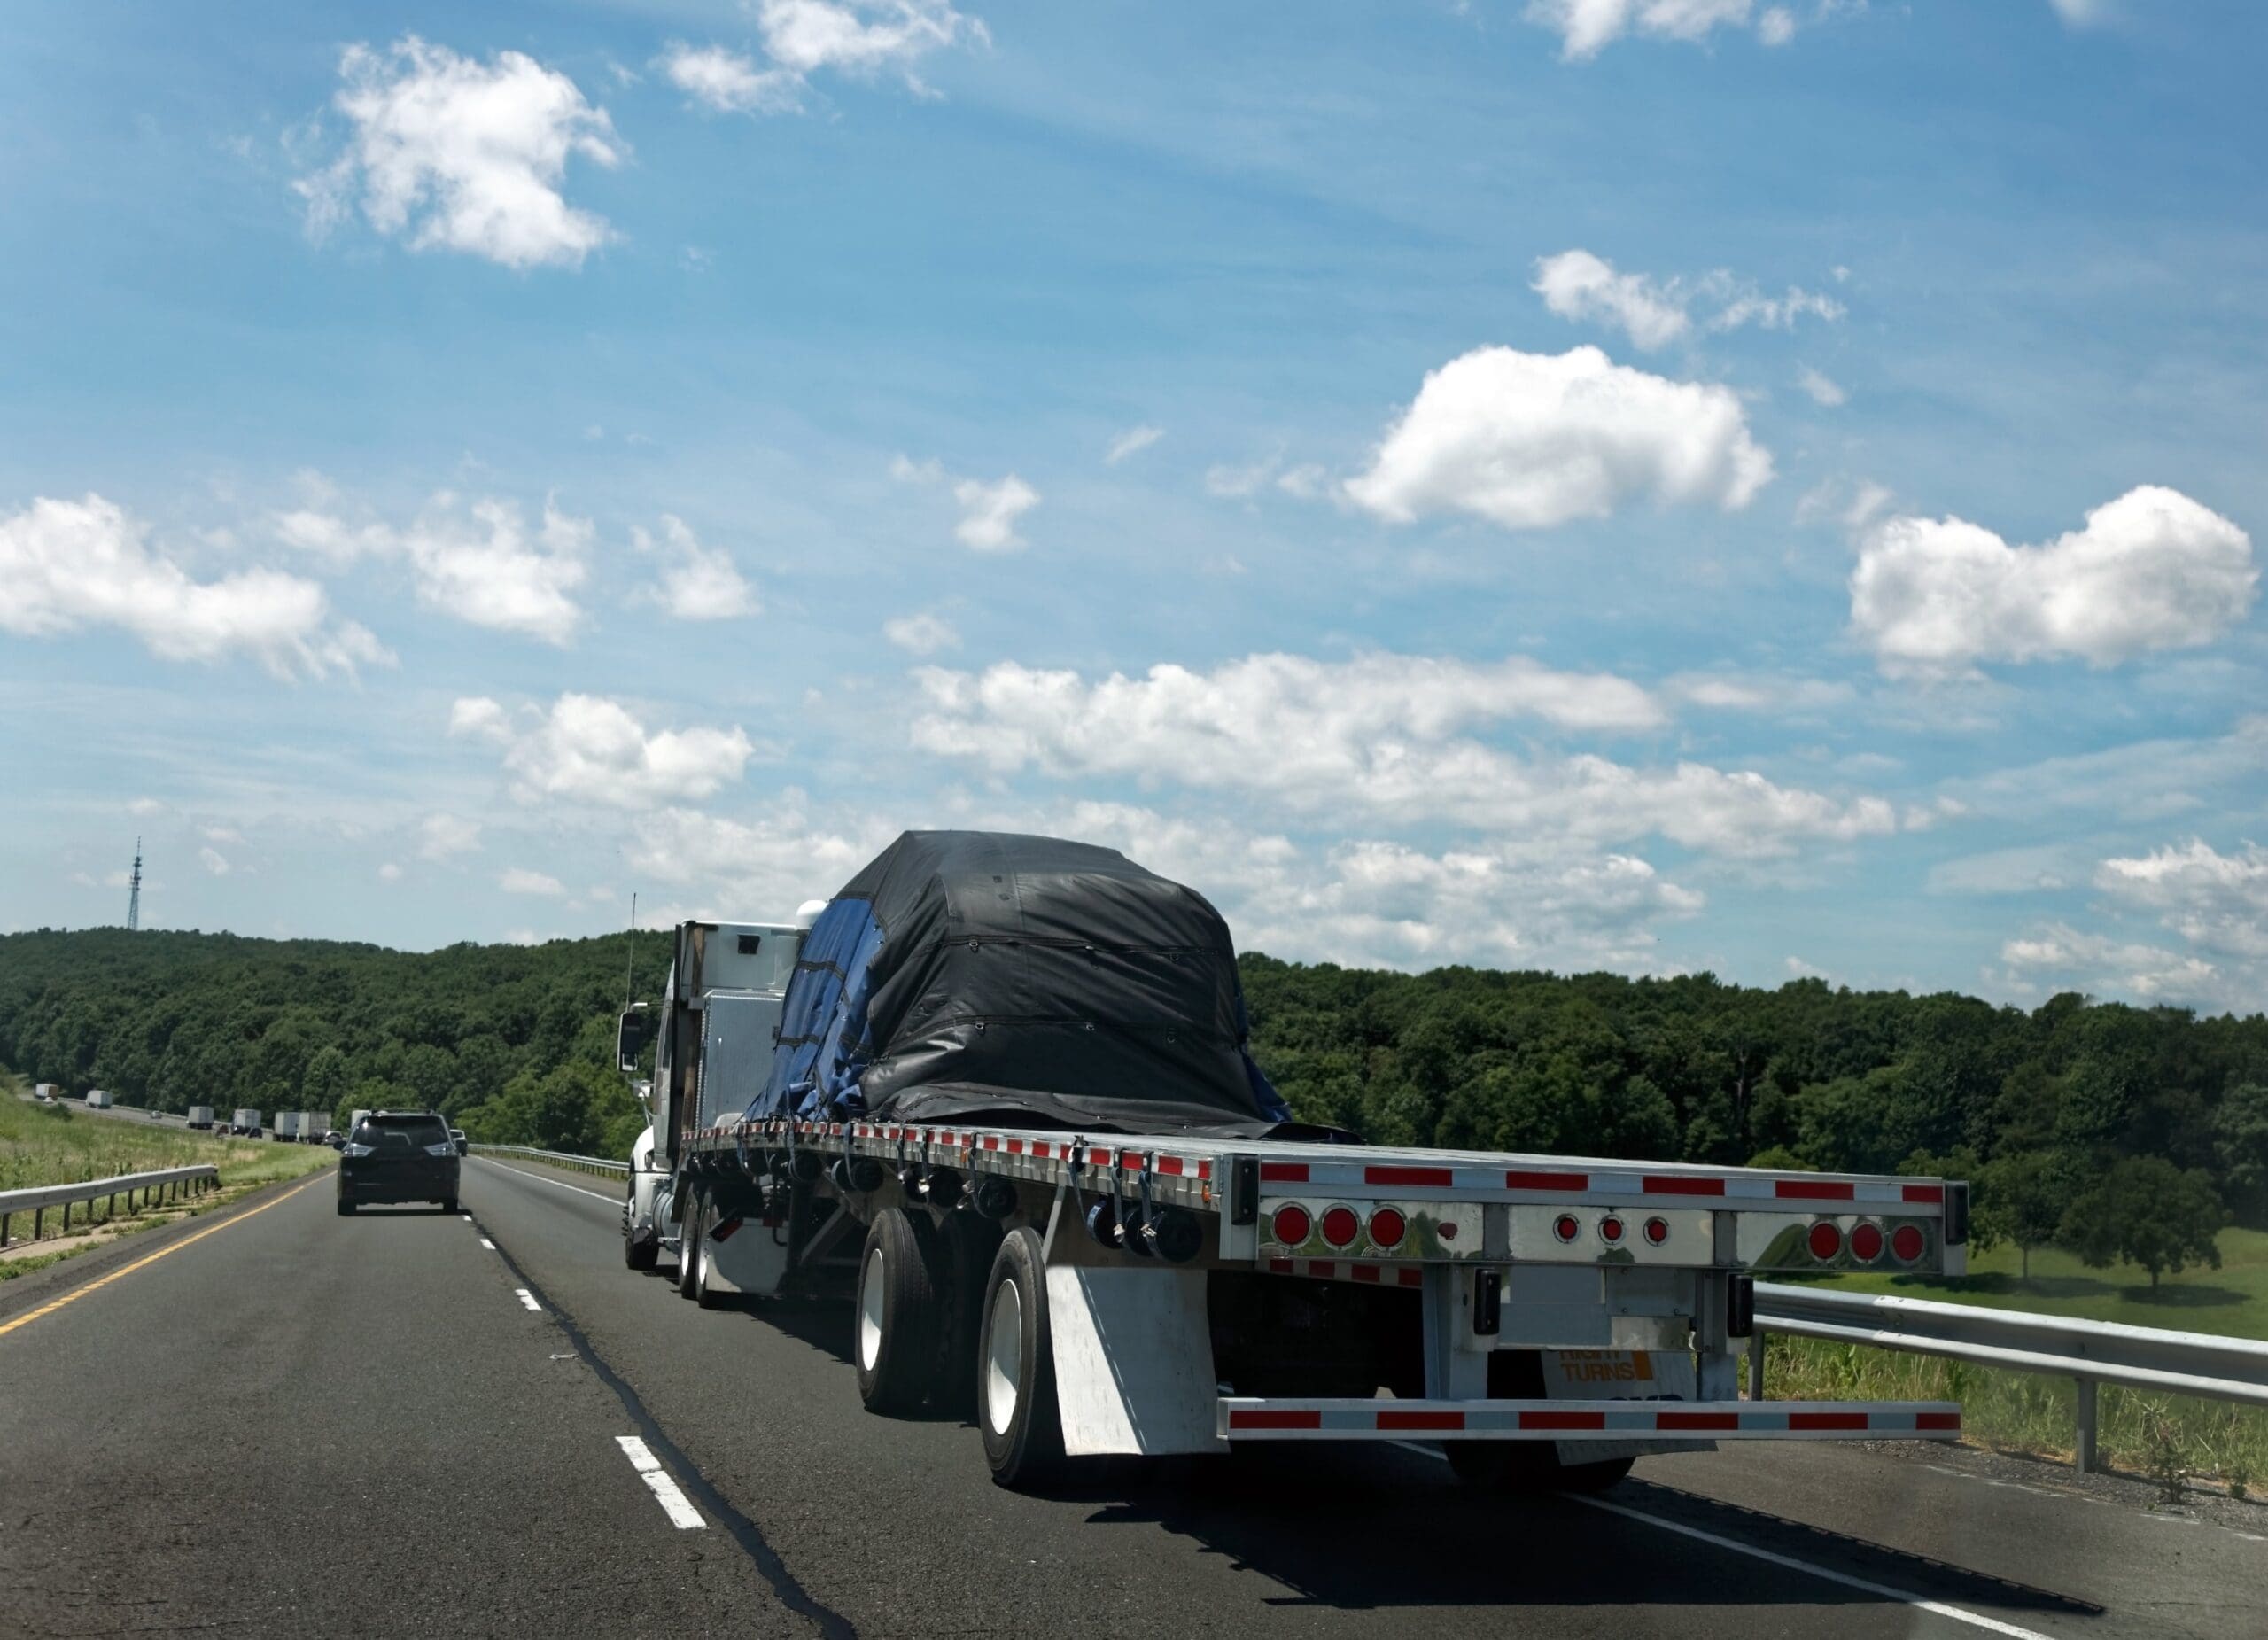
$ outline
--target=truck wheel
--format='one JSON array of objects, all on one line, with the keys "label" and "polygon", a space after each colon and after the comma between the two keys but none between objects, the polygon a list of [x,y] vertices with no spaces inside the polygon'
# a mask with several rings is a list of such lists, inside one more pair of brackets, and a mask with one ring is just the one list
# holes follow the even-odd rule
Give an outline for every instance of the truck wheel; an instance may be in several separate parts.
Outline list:
[{"label": "truck wheel", "polygon": [[965,1420],[975,1417],[976,1385],[988,1279],[1002,1238],[998,1225],[972,1211],[946,1213],[936,1240],[942,1257],[941,1280],[943,1303],[936,1369],[930,1400],[932,1409],[943,1414]]},{"label": "truck wheel", "polygon": [[625,1203],[624,1213],[624,1252],[625,1266],[631,1271],[643,1272],[655,1270],[658,1259],[658,1238],[641,1240],[633,1234],[633,1224],[630,1204]]},{"label": "truck wheel", "polygon": [[701,1238],[695,1245],[692,1265],[694,1275],[693,1298],[700,1309],[712,1310],[726,1307],[728,1295],[719,1290],[712,1290],[710,1280],[715,1256],[708,1251],[709,1233],[718,1217],[705,1196],[701,1204]]},{"label": "truck wheel", "polygon": [[452,1196],[442,1199],[439,1204],[441,1211],[446,1215],[453,1216],[456,1216],[460,1210],[457,1198]]},{"label": "truck wheel", "polygon": [[1042,1240],[1037,1231],[1026,1225],[1009,1232],[1003,1239],[986,1284],[976,1364],[979,1430],[996,1484],[1019,1490],[1036,1490],[1060,1478],[1067,1464],[1057,1395]]},{"label": "truck wheel", "polygon": [[859,1394],[867,1411],[885,1416],[905,1416],[919,1409],[934,1384],[943,1302],[935,1277],[942,1260],[930,1224],[893,1207],[878,1213],[864,1245],[858,1288],[854,1359]]},{"label": "truck wheel", "polygon": [[338,1216],[353,1216],[357,1205],[350,1200],[340,1198],[337,1203],[337,1211]]},{"label": "truck wheel", "polygon": [[681,1218],[678,1258],[677,1289],[681,1297],[691,1299],[695,1295],[696,1271],[703,1240],[705,1234],[706,1204],[704,1196],[696,1189],[693,1193]]}]

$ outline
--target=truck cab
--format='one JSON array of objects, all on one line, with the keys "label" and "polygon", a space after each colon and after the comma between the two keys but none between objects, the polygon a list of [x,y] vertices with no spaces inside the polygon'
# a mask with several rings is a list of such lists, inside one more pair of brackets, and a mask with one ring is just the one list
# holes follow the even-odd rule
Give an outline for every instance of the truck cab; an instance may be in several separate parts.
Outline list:
[{"label": "truck cab", "polygon": [[[625,1263],[633,1270],[651,1270],[665,1248],[683,1261],[680,1172],[689,1135],[739,1118],[769,1072],[786,993],[810,919],[781,923],[685,922],[678,927],[669,978],[658,1006],[632,1008],[623,1015],[617,1060],[625,1074],[635,1075],[647,1041],[654,1043],[653,1076],[642,1087],[649,1123],[633,1146],[624,1223]],[[739,1261],[723,1242],[710,1249],[712,1271],[730,1285]]]}]

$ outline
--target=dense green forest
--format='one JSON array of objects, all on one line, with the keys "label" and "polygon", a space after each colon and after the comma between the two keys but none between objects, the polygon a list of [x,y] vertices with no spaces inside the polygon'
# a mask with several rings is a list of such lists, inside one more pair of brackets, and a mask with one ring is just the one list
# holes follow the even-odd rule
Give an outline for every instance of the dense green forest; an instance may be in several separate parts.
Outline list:
[{"label": "dense green forest", "polygon": [[[1247,953],[1242,964],[1259,1060],[1301,1116],[1385,1142],[1880,1171],[1941,1171],[1975,1179],[1984,1230],[2027,1248],[2053,1242],[2174,1270],[2210,1256],[2210,1231],[2226,1217],[2268,1224],[2268,1022],[2055,997],[2030,1013],[1953,994],[1848,991],[1810,979],[1762,991],[1700,975],[1654,980],[1446,968],[1418,975],[1288,963]],[[638,1128],[639,1111],[610,1065],[613,1018],[629,975],[639,997],[659,994],[669,944],[660,932],[519,947],[461,944],[422,955],[350,944],[102,929],[0,936],[0,1061],[28,1076],[177,1111],[194,1102],[266,1109],[417,1104],[447,1110],[478,1139],[622,1154]]]}]

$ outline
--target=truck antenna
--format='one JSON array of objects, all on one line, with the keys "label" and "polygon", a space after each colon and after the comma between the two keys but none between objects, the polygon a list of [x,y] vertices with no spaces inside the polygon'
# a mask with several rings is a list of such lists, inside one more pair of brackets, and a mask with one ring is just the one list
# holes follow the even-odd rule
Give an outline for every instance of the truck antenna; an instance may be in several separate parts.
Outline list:
[{"label": "truck antenna", "polygon": [[637,928],[637,893],[633,890],[629,926],[629,948],[625,960],[625,1012],[628,1012],[634,1005],[634,974],[635,935]]}]

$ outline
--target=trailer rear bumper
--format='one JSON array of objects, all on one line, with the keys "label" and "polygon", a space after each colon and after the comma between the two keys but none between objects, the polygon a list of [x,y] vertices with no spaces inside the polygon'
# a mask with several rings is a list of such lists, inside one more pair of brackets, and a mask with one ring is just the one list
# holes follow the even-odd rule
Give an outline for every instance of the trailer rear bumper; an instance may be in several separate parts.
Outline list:
[{"label": "trailer rear bumper", "polygon": [[1951,1403],[1728,1403],[1547,1400],[1438,1401],[1331,1398],[1292,1399],[1223,1397],[1216,1402],[1217,1433],[1229,1441],[1469,1440],[1565,1441],[1587,1437],[1705,1443],[1730,1440],[1907,1440],[1957,1441],[1961,1434],[1961,1409]]}]

